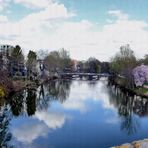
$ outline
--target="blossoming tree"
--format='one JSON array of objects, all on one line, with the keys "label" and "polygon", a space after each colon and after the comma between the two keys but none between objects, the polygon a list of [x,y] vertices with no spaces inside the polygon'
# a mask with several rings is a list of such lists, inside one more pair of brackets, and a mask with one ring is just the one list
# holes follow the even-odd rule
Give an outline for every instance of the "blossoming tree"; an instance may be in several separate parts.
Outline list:
[{"label": "blossoming tree", "polygon": [[144,65],[140,65],[142,66],[138,66],[135,68],[133,70],[134,81],[136,86],[143,86],[144,83],[148,82],[148,66]]}]

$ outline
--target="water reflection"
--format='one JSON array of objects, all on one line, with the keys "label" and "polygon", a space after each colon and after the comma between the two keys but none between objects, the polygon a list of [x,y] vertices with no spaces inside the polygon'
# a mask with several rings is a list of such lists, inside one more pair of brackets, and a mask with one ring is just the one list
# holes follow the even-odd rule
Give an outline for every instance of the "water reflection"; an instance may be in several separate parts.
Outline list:
[{"label": "water reflection", "polygon": [[[1,100],[0,105],[0,142],[1,146],[9,144],[12,139],[22,145],[22,141],[24,143],[31,144],[35,141],[41,137],[48,137],[50,132],[58,129],[62,129],[67,121],[71,119],[76,120],[78,113],[81,115],[81,119],[85,114],[88,119],[86,123],[97,119],[93,118],[94,114],[98,115],[104,123],[104,119],[109,127],[111,123],[112,124],[120,124],[120,130],[127,135],[135,135],[141,128],[141,121],[140,117],[147,116],[148,114],[148,99],[142,98],[135,96],[131,96],[128,94],[113,86],[107,86],[107,81],[56,81],[52,81],[52,82],[41,86],[36,90],[27,89],[17,93],[10,97],[7,101]],[[12,130],[9,130],[10,122],[12,123]],[[109,116],[103,115],[107,111],[110,115]],[[102,130],[106,130],[107,126]],[[92,117],[91,118],[90,113],[92,113]],[[14,145],[17,143],[13,143]]]},{"label": "water reflection", "polygon": [[59,100],[62,104],[69,96],[71,83],[71,81],[55,81],[50,83],[49,82],[46,86],[48,89],[48,95],[52,97],[54,101],[55,100]]},{"label": "water reflection", "polygon": [[110,86],[109,91],[111,95],[112,96],[110,101],[113,103],[118,110],[118,114],[121,119],[121,130],[122,130],[128,134],[126,135],[134,135],[139,129],[140,128],[140,124],[139,117],[144,116],[146,116],[148,113],[148,100],[146,98],[142,98],[138,96],[132,96],[127,93],[122,92],[119,88],[111,87]]},{"label": "water reflection", "polygon": [[26,103],[28,116],[31,116],[35,114],[36,110],[36,96],[37,96],[35,91],[27,89],[29,90],[27,90],[26,99]]},{"label": "water reflection", "polygon": [[25,91],[20,91],[22,92],[19,92],[15,94],[10,98],[8,102],[11,108],[12,113],[14,116],[18,116],[23,112],[24,108],[24,103],[25,95]]},{"label": "water reflection", "polygon": [[12,135],[9,131],[8,125],[9,125],[11,118],[11,116],[9,110],[9,106],[7,105],[2,106],[4,107],[0,107],[0,147],[10,147],[9,141],[10,143],[12,136]]}]

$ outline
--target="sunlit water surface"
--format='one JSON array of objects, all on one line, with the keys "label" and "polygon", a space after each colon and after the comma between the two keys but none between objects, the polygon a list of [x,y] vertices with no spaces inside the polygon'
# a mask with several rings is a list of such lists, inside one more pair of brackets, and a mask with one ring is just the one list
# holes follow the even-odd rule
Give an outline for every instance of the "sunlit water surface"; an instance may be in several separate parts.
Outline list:
[{"label": "sunlit water surface", "polygon": [[39,87],[37,91],[25,90],[11,97],[9,102],[2,103],[1,108],[1,116],[4,118],[1,124],[1,141],[2,145],[11,146],[18,148],[106,148],[124,143],[130,142],[141,139],[148,138],[148,100],[135,97],[130,97],[116,90],[112,87],[107,86],[107,81],[99,80],[101,81],[57,81],[49,83],[43,86]]}]

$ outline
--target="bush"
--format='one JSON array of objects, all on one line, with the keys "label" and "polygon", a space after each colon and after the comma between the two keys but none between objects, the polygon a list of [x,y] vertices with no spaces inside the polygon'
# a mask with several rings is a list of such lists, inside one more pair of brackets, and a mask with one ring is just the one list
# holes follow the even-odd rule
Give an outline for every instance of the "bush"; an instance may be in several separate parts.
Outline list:
[{"label": "bush", "polygon": [[9,78],[6,72],[5,71],[1,72],[3,71],[0,71],[0,81],[1,79],[0,84],[0,92],[2,96],[5,95],[6,96],[11,92],[13,91],[13,86],[12,82]]},{"label": "bush", "polygon": [[1,86],[0,87],[0,98],[4,98],[6,96],[4,88]]}]

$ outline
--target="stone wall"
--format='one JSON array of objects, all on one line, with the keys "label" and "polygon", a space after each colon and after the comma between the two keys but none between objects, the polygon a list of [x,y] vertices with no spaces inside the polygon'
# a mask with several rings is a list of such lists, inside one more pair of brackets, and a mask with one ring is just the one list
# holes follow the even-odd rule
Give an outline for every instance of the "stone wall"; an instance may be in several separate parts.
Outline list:
[{"label": "stone wall", "polygon": [[127,143],[120,146],[111,147],[114,148],[148,148],[148,139],[143,139],[145,140],[135,141],[131,143]]}]

